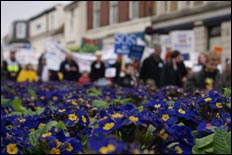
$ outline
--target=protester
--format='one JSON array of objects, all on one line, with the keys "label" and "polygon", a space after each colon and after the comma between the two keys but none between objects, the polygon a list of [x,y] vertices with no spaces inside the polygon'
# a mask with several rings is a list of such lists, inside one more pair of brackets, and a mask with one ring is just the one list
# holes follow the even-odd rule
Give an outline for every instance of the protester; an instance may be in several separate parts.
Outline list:
[{"label": "protester", "polygon": [[192,71],[194,72],[198,72],[202,70],[204,68],[206,60],[206,54],[208,53],[200,53],[198,57],[198,64],[193,67]]},{"label": "protester", "polygon": [[[63,75],[63,80],[70,81],[76,81],[78,80],[80,76],[79,71],[79,67],[77,63],[73,60],[72,55],[72,54],[67,52],[66,55],[66,59],[62,62],[60,67],[60,71]],[[57,75],[58,77],[58,72]]]},{"label": "protester", "polygon": [[134,68],[134,75],[136,78],[139,83],[140,78],[139,80],[140,74],[140,61],[138,60],[134,60],[133,59],[132,64]]},{"label": "protester", "polygon": [[226,59],[225,65],[223,73],[223,76],[226,82],[227,86],[227,87],[231,87],[231,61],[228,60],[230,59]]},{"label": "protester", "polygon": [[50,75],[48,68],[46,64],[46,58],[45,57],[41,57],[39,60],[38,71],[37,70],[38,78],[38,82],[45,82],[49,81],[49,73]]},{"label": "protester", "polygon": [[16,59],[16,52],[13,50],[11,50],[10,53],[10,58],[3,62],[3,69],[6,73],[7,75],[7,79],[12,81],[16,81],[16,80],[21,69],[21,65],[20,64]]},{"label": "protester", "polygon": [[119,78],[119,76],[121,69],[123,55],[118,55],[117,58],[116,62],[112,65],[111,66],[111,67],[116,68],[116,75],[113,79],[113,82],[117,83]]},{"label": "protester", "polygon": [[140,77],[146,83],[147,80],[154,80],[157,86],[160,87],[161,87],[161,84],[160,77],[163,66],[163,61],[160,57],[161,53],[161,46],[159,45],[155,45],[155,49],[154,53],[149,56],[149,57],[144,60],[141,70]]},{"label": "protester", "polygon": [[217,53],[213,52],[208,52],[206,56],[206,59],[205,68],[200,71],[201,72],[194,73],[189,77],[187,83],[186,88],[188,91],[192,91],[192,92],[198,89],[203,90],[213,90],[211,89],[222,90],[225,86],[226,88],[226,83],[223,77],[217,68],[217,66],[220,62],[220,57]]},{"label": "protester", "polygon": [[187,74],[187,70],[183,62],[181,53],[178,51],[174,51],[171,53],[171,57],[164,66],[162,72],[161,77],[162,81],[162,85],[164,86],[169,85],[174,85],[176,86],[183,87],[184,82],[188,79],[186,79]]},{"label": "protester", "polygon": [[27,64],[25,69],[22,69],[19,74],[17,78],[17,82],[36,82],[37,80],[37,76],[36,72],[33,68],[32,64]]},{"label": "protester", "polygon": [[137,85],[137,80],[134,73],[135,73],[134,66],[131,64],[126,64],[126,69],[125,73],[123,72],[121,72],[119,80],[119,85],[125,87],[133,87]]},{"label": "protester", "polygon": [[166,62],[170,59],[172,51],[173,50],[169,47],[166,47],[166,51],[164,61]]},{"label": "protester", "polygon": [[92,81],[96,81],[100,79],[100,78],[104,78],[105,74],[105,68],[106,68],[104,63],[101,61],[102,53],[99,51],[97,51],[96,54],[96,61],[94,61],[91,65],[91,72],[90,77]]},{"label": "protester", "polygon": [[87,71],[83,71],[82,74],[83,75],[79,78],[78,83],[81,84],[90,83],[91,81],[91,80],[89,76],[89,72]]}]

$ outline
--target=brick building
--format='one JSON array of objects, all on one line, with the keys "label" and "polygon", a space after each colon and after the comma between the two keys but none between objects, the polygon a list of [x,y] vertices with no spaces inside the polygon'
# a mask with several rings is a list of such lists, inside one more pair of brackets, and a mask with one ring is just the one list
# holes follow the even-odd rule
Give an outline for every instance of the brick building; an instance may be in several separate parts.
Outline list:
[{"label": "brick building", "polygon": [[133,33],[143,33],[146,27],[151,25],[151,18],[150,18],[153,14],[153,1],[87,1],[87,29],[85,37],[91,39],[103,39],[103,46],[105,47],[110,46],[114,44],[114,33],[122,33],[126,34]]},{"label": "brick building", "polygon": [[193,30],[195,38],[195,52],[205,52],[209,50],[213,50],[214,46],[220,46],[222,49],[223,62],[227,57],[231,58],[231,1],[156,1],[158,5],[154,6],[156,13],[152,18],[153,36],[153,42],[159,42],[160,37],[158,36],[165,34],[169,34],[173,31],[180,30]]}]

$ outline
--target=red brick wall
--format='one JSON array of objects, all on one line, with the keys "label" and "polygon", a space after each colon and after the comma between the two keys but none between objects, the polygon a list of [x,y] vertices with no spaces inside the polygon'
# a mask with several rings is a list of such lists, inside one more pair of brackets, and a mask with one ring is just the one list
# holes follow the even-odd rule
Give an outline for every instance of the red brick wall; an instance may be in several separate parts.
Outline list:
[{"label": "red brick wall", "polygon": [[101,19],[100,26],[104,26],[109,24],[109,13],[110,15],[109,10],[109,1],[101,1],[101,6],[100,4],[101,8],[100,12],[101,16]]},{"label": "red brick wall", "polygon": [[153,15],[152,14],[153,1],[140,1],[140,4],[139,9],[140,7],[139,13],[139,17],[145,17]]},{"label": "red brick wall", "polygon": [[87,4],[87,29],[92,29],[93,27],[93,1],[88,1]]},{"label": "red brick wall", "polygon": [[129,19],[129,1],[119,1],[118,8],[118,15],[119,13],[118,18],[118,22],[122,22],[130,20]]}]

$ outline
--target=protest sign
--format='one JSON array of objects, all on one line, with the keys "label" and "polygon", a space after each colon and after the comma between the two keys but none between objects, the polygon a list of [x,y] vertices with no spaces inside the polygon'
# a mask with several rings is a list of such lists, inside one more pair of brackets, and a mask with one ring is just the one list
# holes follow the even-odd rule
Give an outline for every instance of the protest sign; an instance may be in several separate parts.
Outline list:
[{"label": "protest sign", "polygon": [[131,49],[129,54],[128,57],[135,60],[140,60],[142,57],[144,50],[144,46],[136,45],[131,45]]}]

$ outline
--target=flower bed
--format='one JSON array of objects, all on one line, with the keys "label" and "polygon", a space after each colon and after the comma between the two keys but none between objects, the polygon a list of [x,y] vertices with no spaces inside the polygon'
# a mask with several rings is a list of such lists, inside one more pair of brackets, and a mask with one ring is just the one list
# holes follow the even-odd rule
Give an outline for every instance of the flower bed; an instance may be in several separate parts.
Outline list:
[{"label": "flower bed", "polygon": [[154,92],[142,86],[133,89],[116,87],[98,87],[94,85],[85,85],[81,86],[74,83],[65,82],[61,83],[48,83],[44,84],[30,83],[23,83],[1,82],[1,153],[18,154],[34,154],[38,153],[43,154],[54,154],[95,153],[108,154],[121,153],[130,154],[145,153],[166,154],[217,153],[231,153],[231,95],[228,89],[223,96],[221,92],[212,91],[208,93],[203,92],[187,93],[183,89],[171,86],[165,87]]}]

